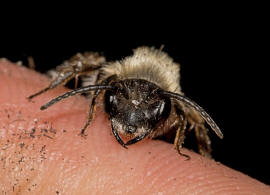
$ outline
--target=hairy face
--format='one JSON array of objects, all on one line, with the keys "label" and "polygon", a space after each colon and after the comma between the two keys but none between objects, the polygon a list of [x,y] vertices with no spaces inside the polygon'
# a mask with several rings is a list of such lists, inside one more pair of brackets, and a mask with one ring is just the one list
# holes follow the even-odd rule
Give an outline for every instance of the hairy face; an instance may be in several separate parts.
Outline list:
[{"label": "hairy face", "polygon": [[131,137],[136,137],[144,134],[154,130],[156,126],[161,119],[167,118],[170,112],[171,105],[169,99],[161,97],[158,93],[158,87],[152,83],[148,82],[144,80],[126,80],[114,83],[112,83],[112,86],[115,86],[116,91],[107,91],[105,97],[106,105],[106,109],[110,116],[112,123],[113,128],[117,130],[120,134],[125,135]]}]

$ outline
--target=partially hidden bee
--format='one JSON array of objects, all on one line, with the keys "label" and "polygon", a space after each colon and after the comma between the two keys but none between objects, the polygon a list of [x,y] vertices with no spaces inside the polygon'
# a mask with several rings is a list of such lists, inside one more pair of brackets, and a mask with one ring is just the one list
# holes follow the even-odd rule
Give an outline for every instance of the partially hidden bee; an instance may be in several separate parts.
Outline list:
[{"label": "partially hidden bee", "polygon": [[[211,143],[206,125],[206,122],[216,134],[222,139],[223,135],[220,129],[206,111],[196,103],[185,96],[181,90],[180,81],[180,65],[160,49],[145,47],[140,47],[134,50],[134,54],[119,61],[111,62],[106,62],[105,58],[96,53],[90,52],[76,55],[56,68],[56,73],[55,77],[48,87],[28,97],[30,99],[58,86],[63,85],[71,79],[75,78],[75,88],[78,84],[78,77],[83,76],[85,81],[83,87],[77,88],[51,100],[40,108],[42,111],[46,109],[59,101],[77,94],[86,93],[92,93],[92,98],[87,122],[81,130],[80,134],[85,136],[85,131],[92,121],[98,96],[102,94],[106,111],[109,116],[111,122],[112,132],[119,144],[125,148],[129,145],[134,144],[145,138],[155,138],[166,134],[171,131],[176,131],[174,145],[179,154],[189,158],[189,156],[180,152],[183,145],[186,131],[194,129],[198,144],[199,152],[204,156],[211,158]],[[124,137],[128,139],[126,143],[121,139]]]}]

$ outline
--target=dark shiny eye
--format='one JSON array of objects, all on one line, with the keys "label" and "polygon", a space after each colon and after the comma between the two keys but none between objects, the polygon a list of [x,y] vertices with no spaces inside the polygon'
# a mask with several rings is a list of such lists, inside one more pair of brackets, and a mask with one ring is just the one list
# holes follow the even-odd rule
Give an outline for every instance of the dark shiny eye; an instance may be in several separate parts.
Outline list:
[{"label": "dark shiny eye", "polygon": [[163,117],[168,117],[170,115],[171,109],[171,100],[166,98],[163,103],[165,103],[160,106],[160,115]]},{"label": "dark shiny eye", "polygon": [[109,97],[109,101],[111,104],[114,100],[115,96],[111,95]]},{"label": "dark shiny eye", "polygon": [[156,119],[157,120],[161,119],[163,117],[167,117],[169,114],[171,109],[171,105],[170,100],[162,100],[164,101],[160,101],[153,104],[151,106],[153,110],[153,113]]},{"label": "dark shiny eye", "polygon": [[161,115],[164,110],[165,106],[165,102],[162,102],[159,107],[158,109],[159,113],[157,114]]},{"label": "dark shiny eye", "polygon": [[111,112],[112,109],[116,109],[114,108],[116,107],[118,103],[116,102],[118,102],[116,97],[115,93],[114,93],[110,91],[106,91],[105,96],[105,108],[107,112]]},{"label": "dark shiny eye", "polygon": [[153,110],[154,115],[161,115],[161,114],[163,111],[165,106],[165,102],[156,102],[154,103],[150,106],[154,109]]}]

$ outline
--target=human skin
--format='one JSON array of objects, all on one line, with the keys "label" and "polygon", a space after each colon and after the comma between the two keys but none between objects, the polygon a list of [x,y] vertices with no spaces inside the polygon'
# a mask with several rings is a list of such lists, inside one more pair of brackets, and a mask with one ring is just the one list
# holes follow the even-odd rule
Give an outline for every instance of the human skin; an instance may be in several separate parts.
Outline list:
[{"label": "human skin", "polygon": [[25,98],[48,85],[49,81],[46,77],[26,68],[2,59],[0,63],[0,173],[0,194],[190,194],[270,194],[270,187],[241,173],[212,160],[203,157],[186,149],[182,149],[183,153],[187,154],[192,158],[188,160],[178,154],[172,145],[161,141],[147,139],[133,145],[126,149],[119,145],[112,134],[108,116],[104,111],[101,102],[97,107],[97,111],[93,122],[86,132],[88,137],[82,138],[78,134],[86,121],[89,103],[85,98],[78,95],[58,103],[44,111],[39,110],[40,106],[68,90],[63,87],[59,87],[35,98],[32,102]]}]

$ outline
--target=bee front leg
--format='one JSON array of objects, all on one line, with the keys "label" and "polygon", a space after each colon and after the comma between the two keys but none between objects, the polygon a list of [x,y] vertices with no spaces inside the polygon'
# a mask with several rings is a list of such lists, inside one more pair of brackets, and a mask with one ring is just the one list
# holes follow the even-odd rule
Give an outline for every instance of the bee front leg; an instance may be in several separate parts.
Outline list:
[{"label": "bee front leg", "polygon": [[100,93],[101,91],[102,90],[97,90],[94,95],[92,99],[92,103],[91,101],[89,112],[88,119],[85,125],[81,130],[80,135],[82,136],[86,136],[85,131],[87,128],[91,123],[94,117],[94,116],[96,109],[96,99]]},{"label": "bee front leg", "polygon": [[184,142],[186,129],[187,123],[187,121],[181,114],[180,118],[181,118],[179,126],[177,130],[174,142],[175,149],[177,150],[180,155],[186,157],[186,160],[189,160],[190,158],[190,156],[181,152],[180,149],[181,149]]}]

